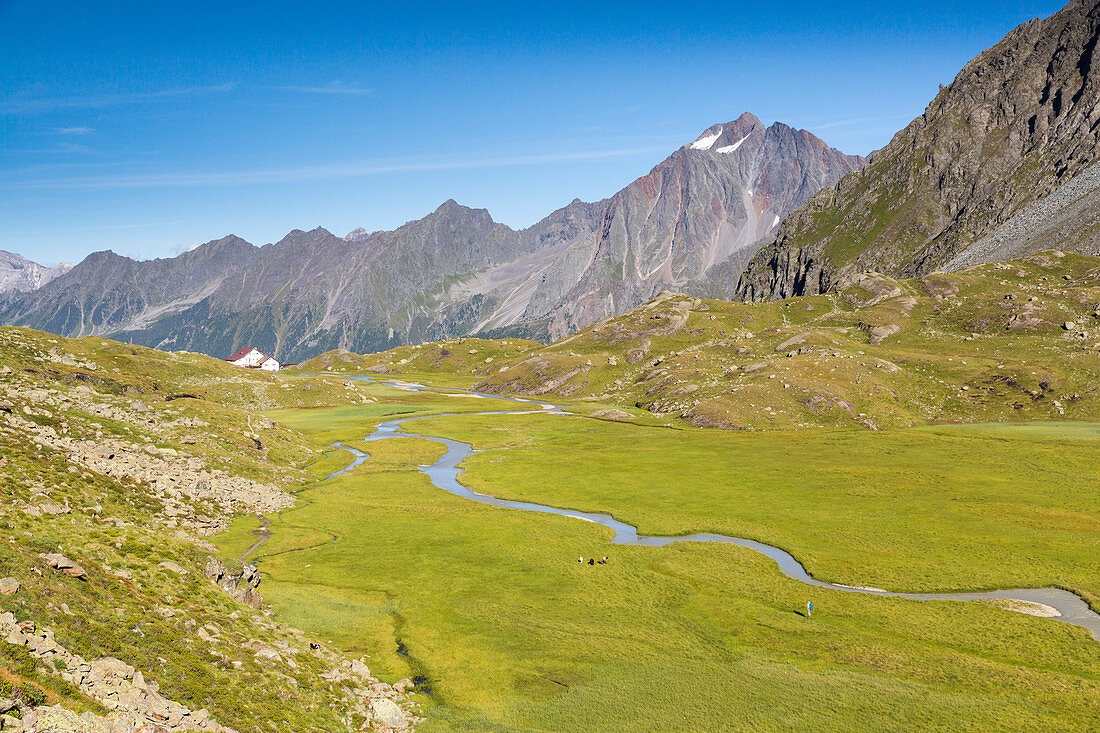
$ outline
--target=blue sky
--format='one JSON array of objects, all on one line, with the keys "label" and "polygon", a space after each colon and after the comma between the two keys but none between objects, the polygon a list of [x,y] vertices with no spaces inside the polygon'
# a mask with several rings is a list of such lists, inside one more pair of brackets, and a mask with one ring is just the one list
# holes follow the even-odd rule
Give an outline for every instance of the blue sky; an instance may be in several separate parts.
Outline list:
[{"label": "blue sky", "polygon": [[290,229],[322,226],[341,235],[356,227],[388,229],[426,214],[448,198],[489,210],[497,221],[525,227],[575,197],[593,201],[614,193],[712,124],[733,119],[745,111],[807,129],[846,152],[864,154],[887,143],[968,60],[1023,21],[1057,12],[1063,2],[976,2],[598,3],[278,3],[86,3],[0,0],[0,247],[44,262],[75,261],[100,248],[142,258],[170,256],[197,243],[233,233],[258,244],[279,240]]}]

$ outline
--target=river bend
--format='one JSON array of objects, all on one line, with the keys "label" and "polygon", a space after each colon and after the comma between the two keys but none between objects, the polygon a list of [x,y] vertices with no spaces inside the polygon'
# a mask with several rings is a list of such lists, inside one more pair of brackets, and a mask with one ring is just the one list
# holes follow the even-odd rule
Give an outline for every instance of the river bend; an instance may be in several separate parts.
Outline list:
[{"label": "river bend", "polygon": [[[444,445],[448,451],[432,465],[418,467],[435,486],[457,496],[492,506],[559,515],[599,524],[614,531],[613,543],[618,544],[662,547],[674,542],[713,542],[731,544],[755,550],[776,561],[784,575],[808,585],[846,592],[929,601],[972,601],[992,599],[1017,600],[1049,606],[1059,613],[1053,620],[1085,628],[1100,642],[1100,617],[1076,594],[1060,588],[1010,589],[968,593],[905,593],[825,582],[813,578],[796,558],[782,549],[752,540],[711,533],[701,533],[671,537],[640,535],[635,527],[606,514],[565,509],[529,502],[507,500],[474,491],[459,483],[460,463],[475,452],[470,444],[446,438],[421,435],[404,428],[405,424],[425,419],[458,415],[509,415],[532,414],[566,415],[561,407],[535,400],[505,397],[450,388],[430,388],[413,382],[385,381],[388,386],[409,391],[425,391],[445,395],[488,398],[529,405],[527,410],[466,413],[448,413],[391,420],[380,423],[372,434],[364,438],[366,442],[397,437],[418,437]],[[328,480],[348,472],[369,458],[369,454],[336,442],[333,447],[349,451],[355,457],[350,465],[330,475]],[[374,381],[371,377],[353,376],[353,380]]]}]

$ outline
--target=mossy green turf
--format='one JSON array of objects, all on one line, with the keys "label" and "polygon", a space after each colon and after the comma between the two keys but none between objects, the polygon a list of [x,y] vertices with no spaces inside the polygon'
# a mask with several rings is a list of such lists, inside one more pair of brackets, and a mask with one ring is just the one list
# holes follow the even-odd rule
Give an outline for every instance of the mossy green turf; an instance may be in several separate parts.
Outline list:
[{"label": "mossy green turf", "polygon": [[[265,597],[286,620],[369,655],[376,673],[423,675],[431,690],[424,730],[806,730],[996,728],[1088,730],[1100,724],[1100,648],[1083,629],[973,603],[909,601],[814,589],[780,575],[773,561],[741,547],[676,543],[664,549],[610,545],[606,528],[562,517],[488,507],[440,491],[414,468],[437,458],[439,447],[409,438],[369,443],[372,459],[345,475],[303,491],[297,506],[274,521],[272,539],[256,556],[265,575]],[[719,529],[775,540],[838,581],[867,582],[869,576],[910,588],[994,585],[1025,577],[1098,588],[1082,571],[1096,552],[1064,540],[1078,529],[1041,529],[1059,510],[1083,523],[1097,521],[1079,492],[1091,469],[1081,462],[1095,453],[1096,429],[1059,426],[1062,433],[1028,437],[1037,450],[1025,461],[1006,462],[1023,441],[993,428],[912,430],[891,434],[840,432],[797,436],[655,429],[570,417],[463,416],[418,421],[413,426],[494,448],[470,459],[462,481],[490,493],[610,512],[639,523],[643,532]],[[281,412],[278,419],[323,441],[360,439],[372,429],[343,412],[298,410]],[[991,525],[975,520],[982,507],[1006,506],[1011,522],[1034,506],[1034,541],[1054,543],[1046,549],[1012,537],[982,552]],[[993,467],[1020,469],[1034,480],[1057,450],[1066,475],[1041,498],[994,478]],[[989,450],[986,480],[973,483],[946,451]],[[896,552],[898,542],[921,554],[938,527],[943,533],[935,561]],[[816,457],[819,477],[800,490],[798,457]],[[908,469],[924,461],[922,483],[891,500],[889,490],[908,486]],[[947,531],[972,526],[987,536],[959,543]],[[746,475],[760,469],[782,478],[777,488]],[[607,566],[579,564],[576,557],[611,556]],[[693,474],[721,479],[720,487],[690,483]],[[858,476],[857,457],[881,469]],[[811,597],[816,605],[812,620],[800,614]],[[881,451],[863,440],[883,438]]]},{"label": "mossy green turf", "polygon": [[873,273],[828,294],[769,303],[733,303],[666,293],[629,313],[603,321],[546,347],[530,350],[495,366],[475,388],[487,392],[589,399],[648,410],[668,424],[739,429],[790,429],[804,427],[895,427],[944,422],[1021,422],[1031,420],[1100,420],[1100,278],[1100,258],[1045,253],[1014,262],[978,266],[954,273],[897,281]]},{"label": "mossy green turf", "polygon": [[1009,587],[1067,586],[1100,606],[1100,577],[1096,573],[1096,558],[1100,557],[1100,511],[1096,487],[1100,479],[1100,424],[1052,424],[941,426],[870,432],[855,430],[742,433],[712,430],[649,428],[574,417],[517,416],[435,418],[418,422],[416,431],[471,442],[476,449],[497,448],[468,458],[463,483],[485,493],[590,511],[604,511],[639,527],[643,534],[676,535],[706,531],[751,538],[784,548],[800,559],[811,574],[823,580],[909,591],[974,590]]}]

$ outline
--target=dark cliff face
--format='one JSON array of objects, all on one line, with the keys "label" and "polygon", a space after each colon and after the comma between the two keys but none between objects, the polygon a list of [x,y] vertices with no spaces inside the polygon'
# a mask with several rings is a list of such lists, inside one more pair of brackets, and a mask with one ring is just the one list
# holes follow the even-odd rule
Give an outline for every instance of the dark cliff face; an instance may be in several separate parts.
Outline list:
[{"label": "dark cliff face", "polygon": [[1100,80],[1097,75],[1096,43],[1100,34],[1100,2],[1076,0],[1050,18],[1028,22],[1009,33],[1001,42],[969,62],[918,118],[896,135],[888,146],[873,155],[867,168],[818,193],[784,222],[774,243],[759,253],[740,280],[737,296],[746,300],[775,299],[825,290],[849,273],[869,269],[900,276],[922,274],[947,265],[988,234],[1070,180],[1100,158]]},{"label": "dark cliff face", "polygon": [[609,315],[622,313],[669,287],[729,294],[742,267],[787,213],[822,187],[864,164],[863,158],[843,155],[808,133],[777,123],[767,128],[748,113],[733,122],[715,126],[610,199],[590,204],[576,200],[520,232],[493,221],[488,212],[447,201],[429,215],[388,232],[357,231],[340,238],[322,228],[292,231],[279,242],[256,247],[234,236],[212,241],[172,259],[136,261],[107,252],[95,254],[39,292],[15,296],[0,304],[0,322],[49,330],[66,335],[101,334],[163,348],[196,350],[223,357],[243,346],[254,346],[289,363],[338,347],[364,352],[473,333],[507,332],[543,338],[562,335]]}]

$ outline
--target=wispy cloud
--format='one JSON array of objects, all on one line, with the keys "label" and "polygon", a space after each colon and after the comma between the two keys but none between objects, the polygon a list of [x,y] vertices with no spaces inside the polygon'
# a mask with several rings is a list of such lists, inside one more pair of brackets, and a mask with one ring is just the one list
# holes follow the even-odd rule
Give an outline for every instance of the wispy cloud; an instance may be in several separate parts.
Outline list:
[{"label": "wispy cloud", "polygon": [[65,136],[81,136],[90,134],[95,131],[93,128],[84,126],[76,126],[72,127],[63,127],[53,128],[53,134]]},{"label": "wispy cloud", "polygon": [[34,114],[67,109],[94,109],[137,104],[157,100],[203,94],[227,93],[236,87],[236,82],[212,86],[200,86],[166,89],[149,92],[135,92],[66,97],[48,97],[35,99],[19,98],[11,98],[0,100],[0,115]]},{"label": "wispy cloud", "polygon": [[651,154],[664,151],[665,147],[638,148],[509,156],[468,157],[459,159],[392,162],[367,162],[259,170],[150,173],[143,174],[47,179],[4,183],[4,187],[80,190],[123,189],[157,187],[224,186],[257,185],[318,180],[333,180],[405,172],[459,170],[525,166],[575,162]]},{"label": "wispy cloud", "polygon": [[99,156],[105,154],[101,151],[80,143],[65,141],[58,141],[57,144],[47,148],[41,148],[19,149],[10,151],[22,155],[67,155],[71,154],[86,155],[92,155]]},{"label": "wispy cloud", "polygon": [[856,118],[834,121],[821,124],[809,125],[814,129],[818,130],[849,126],[859,124],[873,122],[877,122],[896,121],[900,119],[905,119],[909,115],[893,115],[889,116],[880,116]]},{"label": "wispy cloud", "polygon": [[286,91],[311,94],[342,95],[357,96],[370,94],[373,90],[362,88],[348,86],[342,82],[338,81],[332,81],[328,85],[320,86],[284,86],[279,88]]},{"label": "wispy cloud", "polygon": [[186,244],[181,244],[177,245],[172,248],[172,254],[177,255],[177,256],[196,249],[204,244],[203,242],[196,242],[198,243]]}]

